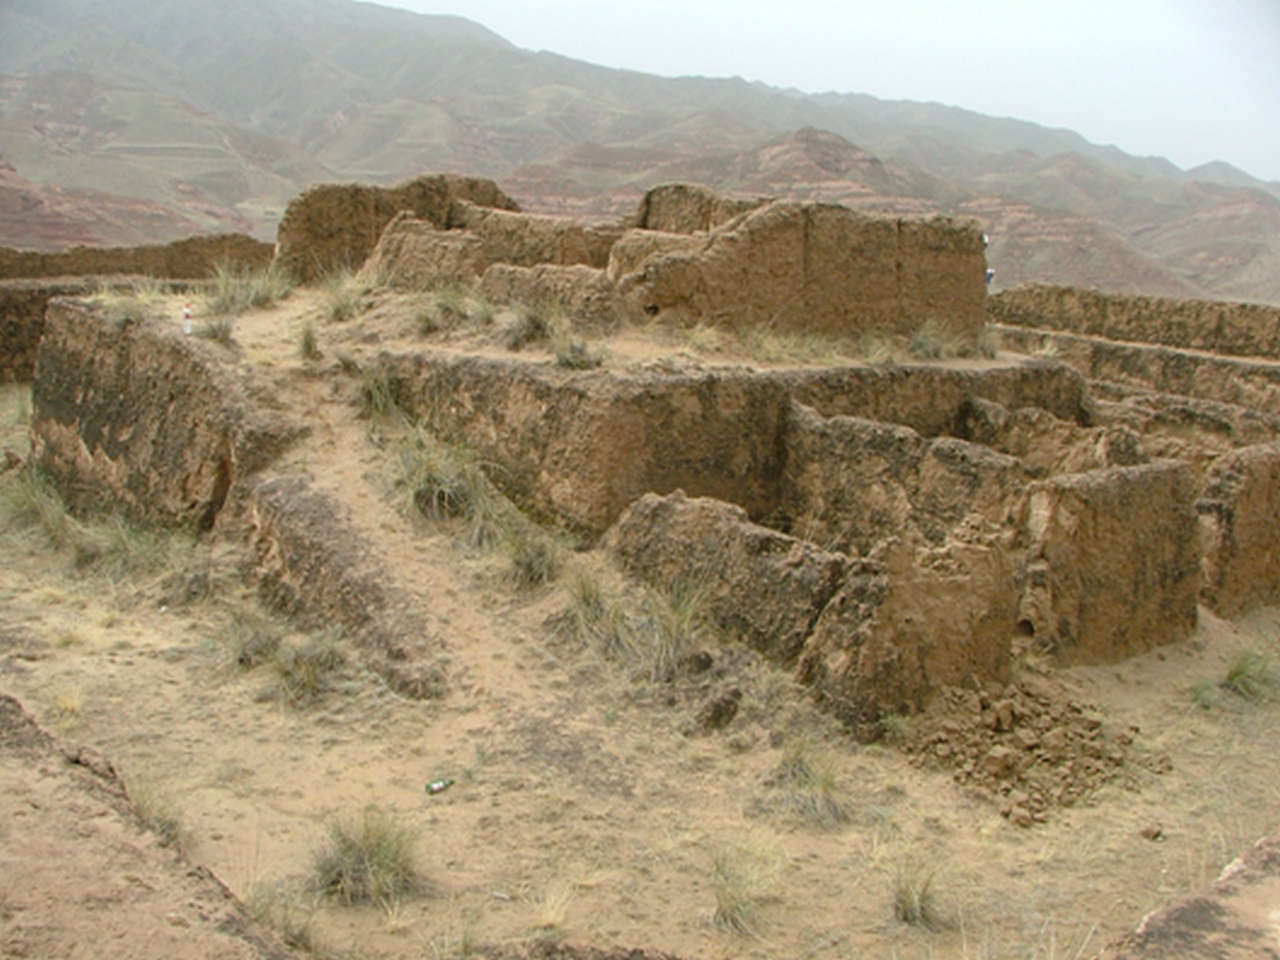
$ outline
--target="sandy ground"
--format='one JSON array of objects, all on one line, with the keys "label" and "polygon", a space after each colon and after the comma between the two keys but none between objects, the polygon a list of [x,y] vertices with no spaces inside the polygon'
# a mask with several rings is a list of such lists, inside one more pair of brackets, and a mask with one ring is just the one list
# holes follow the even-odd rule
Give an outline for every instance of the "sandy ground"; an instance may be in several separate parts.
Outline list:
[{"label": "sandy ground", "polygon": [[[497,557],[464,547],[451,530],[406,517],[387,495],[385,451],[344,394],[305,370],[295,348],[303,324],[314,321],[326,365],[340,349],[360,356],[416,336],[405,305],[376,302],[368,322],[327,324],[319,291],[298,291],[280,309],[246,314],[236,329],[246,362],[278,375],[280,405],[315,426],[288,463],[337,495],[448,644],[450,685],[440,700],[407,701],[362,667],[354,650],[324,695],[298,708],[279,697],[270,668],[238,669],[227,636],[255,617],[271,622],[236,576],[236,543],[186,544],[180,567],[214,572],[212,593],[188,603],[168,568],[114,579],[75,564],[36,530],[0,530],[0,688],[65,741],[91,746],[113,762],[133,795],[172,813],[182,851],[249,903],[288,902],[290,919],[320,951],[355,957],[454,957],[484,946],[546,941],[662,950],[683,957],[1054,958],[1088,956],[1161,904],[1205,885],[1241,850],[1280,824],[1280,704],[1248,702],[1213,687],[1240,650],[1280,653],[1280,610],[1264,609],[1235,624],[1203,612],[1194,637],[1117,666],[1049,671],[1074,697],[1095,705],[1110,726],[1139,726],[1138,746],[1173,762],[1165,774],[1139,767],[1029,830],[1012,826],[991,802],[888,746],[860,746],[843,737],[777,671],[746,656],[716,650],[717,670],[745,690],[741,712],[723,732],[689,736],[694,701],[687,691],[641,681],[596,652],[565,641],[548,619],[569,605],[566,581],[528,592],[513,587]],[[376,906],[344,907],[309,891],[306,880],[329,823],[375,804],[415,830],[428,893]],[[85,905],[117,888],[107,868],[79,870],[74,849],[13,857],[6,838],[0,945],[32,924],[31,889],[42,889],[40,921],[69,944],[86,935]],[[833,763],[835,797],[848,819],[830,826],[794,811],[774,776],[785,751],[799,743]],[[895,890],[929,876],[938,922],[932,929],[895,918]],[[6,771],[0,816],[12,838],[15,807],[43,774]],[[650,362],[678,351],[650,340],[613,344],[614,362]],[[0,406],[7,443],[21,445],[22,390],[6,387]],[[727,896],[743,907],[750,931],[735,931],[716,912]],[[86,815],[71,805],[40,829],[73,833]],[[131,956],[172,957],[163,940],[147,938]],[[570,564],[602,575],[600,557],[582,552]],[[1201,680],[1214,691],[1207,710],[1191,694]],[[457,782],[433,797],[423,787],[440,776]],[[672,362],[707,362],[687,353]]]}]

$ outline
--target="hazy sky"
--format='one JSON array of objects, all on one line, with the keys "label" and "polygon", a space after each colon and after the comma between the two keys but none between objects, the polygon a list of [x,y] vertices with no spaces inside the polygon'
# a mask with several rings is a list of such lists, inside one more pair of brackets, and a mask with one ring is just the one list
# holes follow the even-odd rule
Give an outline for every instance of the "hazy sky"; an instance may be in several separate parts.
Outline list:
[{"label": "hazy sky", "polygon": [[1096,143],[1112,143],[1131,154],[1164,156],[1185,168],[1219,158],[1262,178],[1280,180],[1280,0],[972,0],[880,0],[874,3],[815,0],[650,0],[628,3],[568,0],[380,0],[386,4],[429,13],[452,13],[477,21],[518,46],[554,52],[600,64],[668,75],[737,76],[807,91],[864,92],[883,98],[936,101],[986,113],[1070,128]]}]

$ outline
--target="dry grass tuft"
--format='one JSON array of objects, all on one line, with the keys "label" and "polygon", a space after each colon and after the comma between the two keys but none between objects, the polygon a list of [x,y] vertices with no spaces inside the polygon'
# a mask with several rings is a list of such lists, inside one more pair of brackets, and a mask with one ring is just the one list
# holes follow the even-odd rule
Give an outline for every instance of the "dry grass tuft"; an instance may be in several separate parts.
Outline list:
[{"label": "dry grass tuft", "polygon": [[255,270],[223,263],[216,265],[210,290],[201,300],[201,313],[236,315],[253,308],[267,308],[288,297],[295,285],[293,278],[285,271],[274,264]]},{"label": "dry grass tuft", "polygon": [[180,819],[177,806],[171,795],[150,781],[129,779],[125,783],[126,793],[141,823],[149,830],[156,834],[164,845],[180,848],[185,845],[186,835]]},{"label": "dry grass tuft", "polygon": [[364,305],[365,298],[378,286],[376,279],[362,279],[349,269],[340,269],[327,274],[323,281],[324,299],[324,315],[329,321],[337,323],[349,321],[359,314]]},{"label": "dry grass tuft", "polygon": [[719,849],[713,854],[711,875],[716,904],[713,919],[718,926],[739,935],[754,936],[759,932],[759,909],[774,898],[781,859],[776,852],[758,843],[749,843],[745,845]]},{"label": "dry grass tuft", "polygon": [[554,304],[538,303],[519,305],[516,309],[514,315],[502,331],[502,341],[509,350],[518,351],[531,344],[546,341],[557,324],[563,323],[564,308]]},{"label": "dry grass tuft", "polygon": [[571,320],[566,313],[562,311],[553,314],[550,320],[549,336],[553,353],[559,366],[574,369],[589,369],[598,367],[606,360],[606,353],[603,348],[590,346],[585,338],[576,333]]},{"label": "dry grass tuft", "polygon": [[281,699],[295,707],[304,707],[314,702],[334,687],[336,678],[347,659],[343,644],[341,630],[335,628],[308,637],[299,644],[278,641],[270,662],[276,677],[276,689]]},{"label": "dry grass tuft", "polygon": [[42,475],[27,467],[0,485],[0,531],[15,535],[24,533],[41,535],[52,548],[68,552],[77,570],[104,576],[112,582],[165,569],[173,565],[178,551],[190,549],[190,541],[172,531],[143,528],[114,515],[99,516],[82,519],[72,515],[59,495]]},{"label": "dry grass tuft", "polygon": [[288,947],[314,954],[320,954],[324,951],[314,928],[315,904],[293,885],[282,881],[271,883],[255,883],[245,900],[246,908],[254,920],[274,930]]},{"label": "dry grass tuft", "polygon": [[852,820],[852,808],[840,791],[837,763],[834,755],[802,738],[797,738],[787,744],[774,776],[784,791],[783,805],[807,821],[826,828],[833,828]]},{"label": "dry grass tuft", "polygon": [[939,360],[957,356],[962,352],[961,345],[943,323],[934,319],[929,319],[922,324],[911,337],[908,349],[914,358],[924,360]]},{"label": "dry grass tuft", "polygon": [[1259,702],[1272,698],[1280,688],[1280,673],[1271,657],[1256,651],[1244,651],[1232,660],[1225,676],[1219,683],[1222,688],[1250,701]]},{"label": "dry grass tuft", "polygon": [[912,861],[906,861],[899,864],[894,876],[893,887],[893,914],[900,922],[930,930],[938,930],[948,926],[948,921],[937,894],[935,884],[939,867]]},{"label": "dry grass tuft", "polygon": [[995,359],[1002,347],[1002,339],[999,331],[987,323],[979,334],[976,345],[979,355],[988,359]]},{"label": "dry grass tuft", "polygon": [[514,523],[506,539],[506,547],[510,557],[512,577],[518,588],[530,589],[547,584],[557,577],[563,564],[564,549],[553,537],[531,523]]},{"label": "dry grass tuft", "polygon": [[300,329],[298,341],[298,356],[305,361],[314,361],[320,359],[322,355],[318,343],[317,333],[313,321],[307,320]]},{"label": "dry grass tuft", "polygon": [[426,891],[427,884],[418,867],[416,831],[394,814],[376,807],[368,807],[357,818],[335,820],[329,825],[327,841],[314,856],[311,872],[311,886],[323,895],[331,896],[348,905],[375,903],[385,907]]},{"label": "dry grass tuft", "polygon": [[[469,546],[479,549],[488,549],[512,540],[521,521],[519,513],[490,483],[479,460],[467,448],[445,443],[423,428],[416,427],[406,433],[396,448],[391,481],[392,486],[419,514],[436,521],[461,518],[464,524],[463,540]],[[524,560],[537,560],[528,551],[536,548],[529,542]]]}]

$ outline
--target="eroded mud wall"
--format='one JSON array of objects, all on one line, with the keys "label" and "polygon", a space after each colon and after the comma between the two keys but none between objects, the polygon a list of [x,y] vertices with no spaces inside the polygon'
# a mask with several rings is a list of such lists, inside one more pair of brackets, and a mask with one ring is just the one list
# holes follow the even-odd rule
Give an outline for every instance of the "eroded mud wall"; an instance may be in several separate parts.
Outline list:
[{"label": "eroded mud wall", "polygon": [[594,540],[630,502],[650,491],[668,492],[678,489],[739,504],[755,516],[767,513],[776,501],[781,466],[779,440],[787,399],[778,383],[744,375],[621,376],[605,371],[574,373],[557,368],[478,357],[459,359],[421,355],[384,359],[383,370],[391,380],[397,402],[440,436],[467,444],[495,467],[490,477],[521,506]]},{"label": "eroded mud wall", "polygon": [[439,228],[448,228],[454,201],[463,200],[482,206],[518,212],[518,205],[487,178],[441,174],[417,178],[394,187],[380,187],[358,184],[324,184],[309,188],[290,202],[278,229],[276,261],[301,282],[309,282],[337,269],[359,270],[378,241],[385,227],[397,213],[408,210],[416,218],[426,220]]},{"label": "eroded mud wall", "polygon": [[998,524],[1028,482],[1022,464],[1015,458],[951,437],[926,438],[907,427],[843,416],[825,418],[801,404],[792,405],[785,435],[785,463],[777,512],[789,530],[844,553],[868,554],[879,541],[895,536],[914,542],[942,543],[960,522],[973,515]]},{"label": "eroded mud wall", "polygon": [[743,214],[770,202],[770,198],[722,197],[706,187],[697,184],[671,183],[656,186],[647,191],[629,225],[646,230],[685,234],[709,231]]},{"label": "eroded mud wall", "polygon": [[1197,502],[1204,555],[1201,599],[1223,617],[1237,616],[1258,605],[1280,602],[1280,444],[1274,443],[1243,448],[1219,458],[1210,469],[1201,499]]},{"label": "eroded mud wall", "polygon": [[108,321],[82,301],[63,299],[50,301],[38,351],[33,392],[32,459],[75,508],[109,505],[145,522],[211,527],[238,479],[272,459],[298,435],[302,428],[277,416],[268,416],[254,409],[243,374],[232,367],[214,342],[183,335],[178,326],[152,320],[124,325]]},{"label": "eroded mud wall", "polygon": [[1263,359],[1220,355],[1163,346],[1115,341],[1056,331],[1000,326],[1001,338],[1010,349],[1031,353],[1048,348],[1056,358],[1070,364],[1088,378],[1169,394],[1175,394],[1242,406],[1275,416],[1280,414],[1280,363]]},{"label": "eroded mud wall", "polygon": [[87,293],[91,286],[91,281],[68,278],[61,280],[20,280],[0,281],[0,383],[12,381],[30,382],[34,374],[37,348],[44,329],[44,315],[48,302],[54,297]]},{"label": "eroded mud wall", "polygon": [[931,321],[959,340],[973,344],[985,320],[985,248],[976,222],[959,222],[941,218],[919,221],[864,215],[838,205],[775,201],[718,227],[693,248],[655,254],[619,281],[619,296],[629,319],[659,318],[680,325],[709,324],[734,327],[753,324],[839,337],[872,331],[909,336]]},{"label": "eroded mud wall", "polygon": [[1078,288],[1032,284],[990,296],[987,307],[990,318],[997,323],[1034,328],[1048,328],[1120,341],[1132,341],[1236,355],[1280,359],[1280,308],[1251,304],[1112,294]]},{"label": "eroded mud wall", "polygon": [[1156,461],[1145,465],[1101,469],[1036,481],[1028,487],[1018,513],[1026,555],[1026,584],[1019,613],[1020,624],[1045,649],[1054,651],[1062,663],[1114,662],[1157,646],[1187,638],[1196,625],[1201,551],[1195,506],[1196,486],[1192,468],[1180,461]]},{"label": "eroded mud wall", "polygon": [[137,274],[169,279],[202,279],[212,275],[216,266],[222,264],[235,268],[255,269],[266,266],[272,259],[274,246],[239,233],[189,238],[168,244],[131,247],[74,247],[66,251],[46,253],[0,248],[0,279],[128,274]]}]

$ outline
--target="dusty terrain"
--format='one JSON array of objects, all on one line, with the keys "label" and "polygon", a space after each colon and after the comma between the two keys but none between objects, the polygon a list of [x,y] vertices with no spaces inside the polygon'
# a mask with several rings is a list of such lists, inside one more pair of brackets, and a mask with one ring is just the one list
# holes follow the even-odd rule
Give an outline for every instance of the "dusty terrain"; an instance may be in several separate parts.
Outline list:
[{"label": "dusty terrain", "polygon": [[[1280,702],[1245,698],[1220,685],[1240,653],[1279,654],[1280,610],[1263,606],[1232,622],[1202,607],[1191,636],[1115,664],[1062,667],[1030,645],[1022,650],[999,702],[1061,704],[1070,743],[1098,741],[1102,762],[1044,807],[1013,794],[1030,786],[969,775],[947,759],[979,725],[943,709],[896,724],[882,743],[858,744],[785,673],[729,636],[699,640],[706,662],[671,679],[644,673],[568,629],[584,575],[641,609],[649,591],[622,580],[602,550],[566,551],[562,573],[548,584],[520,587],[502,550],[470,545],[460,522],[422,517],[395,488],[394,455],[408,428],[391,410],[371,408],[367,371],[382,353],[420,349],[429,297],[373,289],[356,302],[353,318],[334,321],[330,292],[312,287],[235,320],[233,363],[270,387],[273,409],[309,429],[276,466],[330,497],[347,526],[376,548],[388,589],[421,612],[446,681],[428,698],[404,696],[341,634],[279,620],[245,583],[248,533],[228,518],[211,537],[167,537],[151,561],[123,571],[78,553],[51,527],[0,514],[0,687],[65,743],[88,746],[115,766],[130,796],[168,843],[100,830],[69,854],[34,843],[82,829],[82,801],[32,796],[31,776],[5,754],[5,868],[0,885],[0,954],[96,955],[93,910],[131,899],[124,849],[140,848],[176,878],[198,863],[295,944],[346,957],[455,957],[473,953],[637,949],[683,957],[1087,957],[1135,927],[1146,913],[1212,882],[1226,863],[1277,826],[1280,782],[1267,760],[1280,734]],[[425,889],[371,906],[344,906],[307,885],[329,823],[375,806],[413,829]],[[610,370],[802,370],[813,362],[723,337],[624,327],[592,346],[607,347]],[[255,637],[299,647],[318,635],[336,643],[343,661],[300,697],[245,651]],[[433,350],[510,357],[495,333],[464,327],[431,331]],[[4,388],[4,445],[24,457],[31,406],[27,387]],[[141,933],[120,956],[173,956],[165,937]],[[218,922],[182,911],[183,892],[164,911],[170,929]],[[823,773],[821,790],[800,791],[789,774],[798,759]],[[180,324],[182,299],[153,301],[153,322]],[[36,804],[47,827],[28,836],[16,817]],[[0,477],[8,504],[25,481],[15,468]],[[535,343],[520,356],[553,365],[551,350]],[[307,329],[317,338],[311,360],[298,356]],[[894,906],[914,891],[923,917]],[[12,856],[16,839],[48,852]],[[456,781],[437,795],[424,788],[439,777]]]}]

